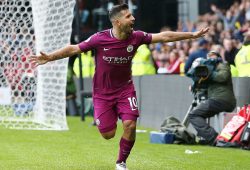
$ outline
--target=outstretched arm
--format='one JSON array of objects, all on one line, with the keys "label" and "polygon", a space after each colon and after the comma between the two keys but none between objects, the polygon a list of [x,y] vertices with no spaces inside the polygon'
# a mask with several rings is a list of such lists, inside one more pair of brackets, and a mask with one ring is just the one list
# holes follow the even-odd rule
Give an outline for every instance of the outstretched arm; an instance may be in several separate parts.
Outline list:
[{"label": "outstretched arm", "polygon": [[182,40],[189,39],[193,39],[197,38],[202,37],[209,31],[209,28],[204,28],[200,30],[195,32],[179,32],[167,31],[155,34],[152,34],[152,43],[163,42],[170,42]]},{"label": "outstretched arm", "polygon": [[78,45],[68,45],[64,47],[49,54],[43,53],[45,52],[40,52],[40,55],[34,56],[36,55],[31,56],[29,60],[33,63],[35,64],[35,66],[41,65],[51,61],[58,60],[64,58],[69,57],[82,52],[79,47]]}]

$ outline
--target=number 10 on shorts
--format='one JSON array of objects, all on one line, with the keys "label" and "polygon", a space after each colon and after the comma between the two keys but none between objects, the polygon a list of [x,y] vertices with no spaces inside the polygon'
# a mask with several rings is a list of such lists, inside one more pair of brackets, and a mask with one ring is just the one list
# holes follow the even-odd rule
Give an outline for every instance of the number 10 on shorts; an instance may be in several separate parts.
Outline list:
[{"label": "number 10 on shorts", "polygon": [[138,105],[137,100],[135,97],[130,97],[128,98],[132,112],[133,110],[137,110],[138,109]]}]

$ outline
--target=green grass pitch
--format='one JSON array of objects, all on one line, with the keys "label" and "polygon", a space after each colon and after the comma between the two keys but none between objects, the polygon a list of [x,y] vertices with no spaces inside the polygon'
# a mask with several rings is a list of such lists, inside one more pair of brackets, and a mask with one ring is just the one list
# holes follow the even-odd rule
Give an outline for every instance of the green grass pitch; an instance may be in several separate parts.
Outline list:
[{"label": "green grass pitch", "polygon": [[[121,125],[119,122],[117,134],[115,138],[109,141],[102,139],[96,127],[90,126],[92,118],[87,118],[86,122],[81,122],[79,117],[67,117],[70,131],[42,131],[20,130],[11,130],[0,127],[0,170],[114,170],[116,158],[117,158],[119,140],[122,132]],[[196,170],[208,170],[212,169],[237,170],[250,169],[250,152],[238,149],[225,149],[213,147],[194,145],[196,146],[185,145],[149,144],[149,133],[137,133],[137,140],[135,145],[127,162],[129,170],[166,170],[170,169],[177,170]],[[185,154],[185,149],[201,151],[201,153],[195,154]]]}]

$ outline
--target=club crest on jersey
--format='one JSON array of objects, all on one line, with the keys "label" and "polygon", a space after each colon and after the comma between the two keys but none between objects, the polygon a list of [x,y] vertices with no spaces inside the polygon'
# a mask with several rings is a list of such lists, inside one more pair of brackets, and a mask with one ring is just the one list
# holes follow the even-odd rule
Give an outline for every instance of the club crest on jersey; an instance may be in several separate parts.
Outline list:
[{"label": "club crest on jersey", "polygon": [[127,52],[132,52],[133,50],[133,46],[131,45],[130,44],[127,48]]}]

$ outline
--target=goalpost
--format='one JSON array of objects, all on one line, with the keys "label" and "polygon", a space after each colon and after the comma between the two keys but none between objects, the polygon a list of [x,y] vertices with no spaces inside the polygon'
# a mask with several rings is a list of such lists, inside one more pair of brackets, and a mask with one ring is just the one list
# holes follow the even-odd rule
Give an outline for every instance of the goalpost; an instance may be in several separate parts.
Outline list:
[{"label": "goalpost", "polygon": [[48,63],[44,65],[34,68],[28,60],[28,55],[37,54],[41,51],[48,53],[64,46],[70,43],[71,28],[73,17],[73,11],[76,0],[1,0],[0,3],[0,89],[0,125],[10,128],[17,129],[58,130],[68,130],[65,109],[66,103],[65,99],[66,87],[66,79],[68,58]]}]

